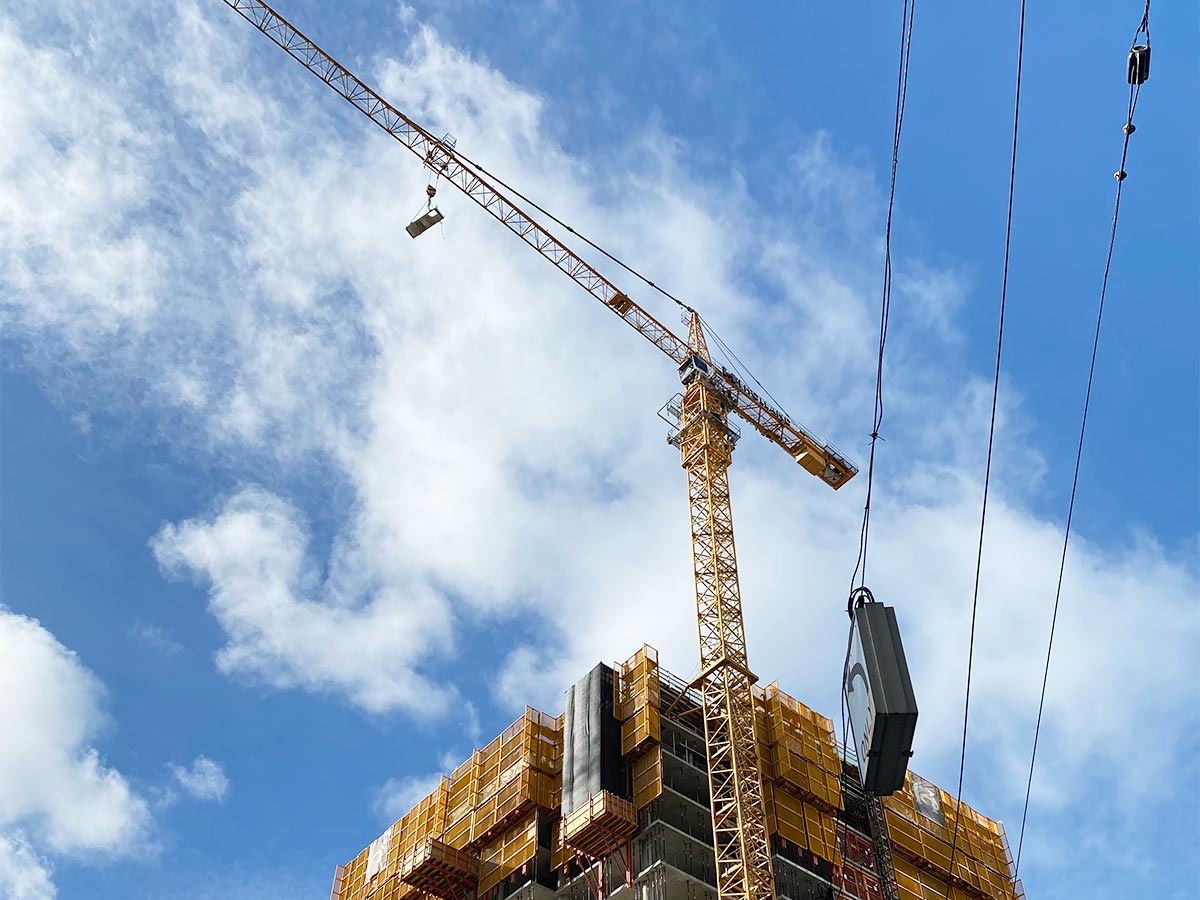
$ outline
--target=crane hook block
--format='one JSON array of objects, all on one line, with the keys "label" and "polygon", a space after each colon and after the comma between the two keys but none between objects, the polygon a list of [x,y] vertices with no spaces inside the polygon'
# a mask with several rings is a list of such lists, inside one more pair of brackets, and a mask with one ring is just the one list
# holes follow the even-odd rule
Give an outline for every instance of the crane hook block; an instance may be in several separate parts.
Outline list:
[{"label": "crane hook block", "polygon": [[1150,69],[1150,55],[1151,51],[1149,45],[1136,45],[1130,51],[1128,61],[1127,80],[1130,85],[1141,85],[1148,80]]},{"label": "crane hook block", "polygon": [[444,215],[435,207],[432,207],[428,212],[414,219],[406,228],[411,237],[415,238],[444,219]]},{"label": "crane hook block", "polygon": [[427,185],[426,190],[427,197],[431,199],[436,195],[436,188],[432,185]]}]

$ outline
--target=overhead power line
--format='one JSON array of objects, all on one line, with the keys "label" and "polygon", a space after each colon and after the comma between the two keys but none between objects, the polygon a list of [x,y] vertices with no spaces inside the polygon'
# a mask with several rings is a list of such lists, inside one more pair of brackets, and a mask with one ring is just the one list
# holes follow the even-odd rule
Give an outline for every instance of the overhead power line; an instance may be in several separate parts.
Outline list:
[{"label": "overhead power line", "polygon": [[[1100,337],[1107,289],[1114,248],[1130,138],[1136,129],[1133,120],[1141,85],[1147,76],[1150,45],[1149,18],[1150,0],[1146,1],[1142,19],[1131,41],[1129,71],[1129,94],[1120,166],[1115,174],[1116,191],[1099,299],[1075,460],[1054,601],[1023,809],[1014,872],[1014,879],[1019,872],[1041,726],[1043,718],[1049,670],[1064,577],[1066,559],[1069,542]],[[1144,75],[1137,72],[1139,40],[1143,35],[1145,40],[1146,69]]]},{"label": "overhead power line", "polygon": [[960,828],[961,797],[964,779],[969,717],[971,685],[981,569],[992,463],[1000,377],[1009,270],[1019,128],[1026,4],[1025,0],[1021,0],[1017,49],[1017,60],[1004,253],[994,375],[976,565],[972,599],[960,761],[955,807],[955,824],[953,832],[945,898],[949,900]]}]

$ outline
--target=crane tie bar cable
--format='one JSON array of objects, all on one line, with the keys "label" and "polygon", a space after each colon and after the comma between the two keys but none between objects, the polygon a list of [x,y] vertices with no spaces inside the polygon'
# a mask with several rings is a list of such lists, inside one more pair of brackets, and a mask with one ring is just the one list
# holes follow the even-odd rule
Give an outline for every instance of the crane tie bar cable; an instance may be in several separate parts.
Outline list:
[{"label": "crane tie bar cable", "polygon": [[[1049,669],[1064,578],[1065,565],[1070,535],[1097,357],[1107,288],[1115,242],[1130,137],[1136,129],[1133,120],[1141,84],[1148,78],[1150,44],[1149,21],[1150,0],[1147,0],[1141,21],[1131,43],[1129,63],[1129,77],[1130,89],[1126,121],[1122,129],[1124,135],[1120,166],[1115,174],[1116,192],[1096,319],[1069,501],[1042,682],[1014,869],[1014,881],[1019,872],[1046,694]],[[1139,48],[1138,39],[1144,35],[1146,43]],[[1144,55],[1144,68],[1139,66]]]},{"label": "crane tie bar cable", "polygon": [[500,185],[595,250],[656,291],[671,300],[687,312],[694,312],[693,308],[653,282],[619,258],[585,236],[514,187],[508,184],[494,172],[490,171],[461,152],[456,151],[459,158]]},{"label": "crane tie bar cable", "polygon": [[[460,151],[456,151],[459,158],[532,207],[655,291],[672,301],[688,313],[695,312],[694,308],[663,288],[615,255],[577,230],[513,186],[504,181],[501,177],[470,158]],[[731,366],[737,369],[756,384],[771,401],[790,419],[789,415],[782,405],[732,351],[707,320],[700,317],[706,331],[714,340]]]}]

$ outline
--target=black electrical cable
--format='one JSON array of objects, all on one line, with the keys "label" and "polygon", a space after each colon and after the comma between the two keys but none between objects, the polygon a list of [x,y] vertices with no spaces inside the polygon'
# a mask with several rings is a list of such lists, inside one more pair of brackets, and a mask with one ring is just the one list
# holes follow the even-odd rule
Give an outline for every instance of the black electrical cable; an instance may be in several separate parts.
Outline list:
[{"label": "black electrical cable", "polygon": [[1019,123],[1026,2],[1021,0],[1018,40],[1018,54],[1015,85],[1015,94],[1004,256],[994,378],[976,565],[971,613],[960,764],[955,804],[955,817],[945,898],[949,899],[953,880],[953,869],[961,818],[961,800],[964,777],[969,715],[970,694],[981,569],[998,399],[1010,255]]},{"label": "black electrical cable", "polygon": [[[1130,136],[1134,133],[1133,119],[1141,83],[1132,83],[1130,89],[1120,166],[1116,174],[1117,186],[1097,313],[1072,482],[1048,642],[1023,809],[1014,872],[1014,880],[1019,872],[1041,725],[1043,717],[1049,670],[1064,577],[1066,559],[1071,529],[1099,343],[1107,288],[1115,241]],[[1145,35],[1147,49],[1150,45],[1148,17],[1151,3],[1147,0],[1143,16],[1130,47],[1136,46],[1140,35]]]}]

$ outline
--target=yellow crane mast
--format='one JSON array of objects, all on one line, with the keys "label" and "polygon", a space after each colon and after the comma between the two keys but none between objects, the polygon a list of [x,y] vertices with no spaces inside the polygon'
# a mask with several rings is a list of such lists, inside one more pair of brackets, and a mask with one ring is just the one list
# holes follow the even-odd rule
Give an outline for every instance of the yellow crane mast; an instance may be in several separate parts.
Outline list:
[{"label": "yellow crane mast", "polygon": [[688,482],[700,652],[700,673],[695,682],[702,696],[720,900],[773,900],[775,893],[769,841],[757,755],[752,687],[755,677],[749,667],[737,572],[728,473],[738,433],[728,417],[733,412],[790,455],[801,466],[837,490],[858,471],[838,450],[818,439],[710,357],[699,315],[689,308],[688,340],[682,340],[491,184],[482,169],[457,151],[451,137],[438,138],[401,113],[267,5],[256,0],[223,1],[410,151],[437,175],[444,177],[674,361],[684,385],[682,397],[667,406],[675,425],[670,441],[678,446]]},{"label": "yellow crane mast", "polygon": [[689,358],[679,370],[685,389],[679,408],[679,427],[672,440],[678,444],[688,483],[700,653],[699,683],[704,721],[719,897],[743,900],[771,900],[775,897],[773,869],[758,760],[752,685],[756,680],[749,668],[737,572],[728,472],[738,434],[728,419],[731,400],[711,376],[712,367],[699,317],[693,310],[689,324]]}]

